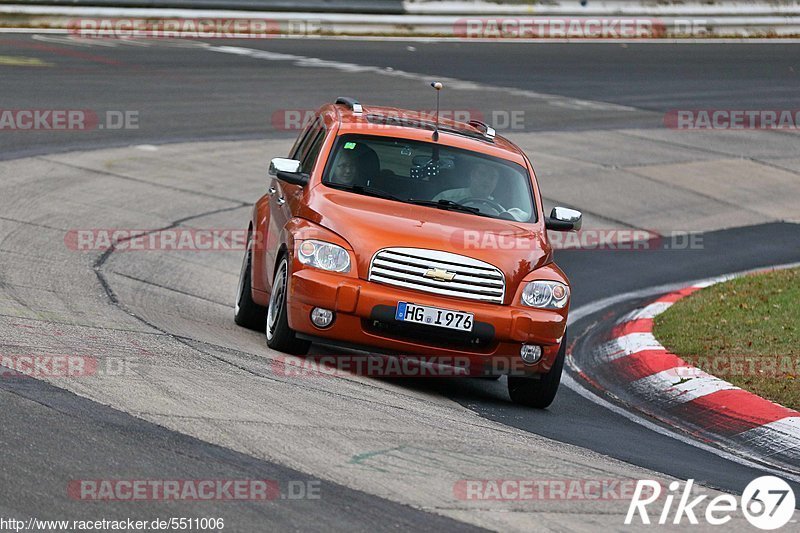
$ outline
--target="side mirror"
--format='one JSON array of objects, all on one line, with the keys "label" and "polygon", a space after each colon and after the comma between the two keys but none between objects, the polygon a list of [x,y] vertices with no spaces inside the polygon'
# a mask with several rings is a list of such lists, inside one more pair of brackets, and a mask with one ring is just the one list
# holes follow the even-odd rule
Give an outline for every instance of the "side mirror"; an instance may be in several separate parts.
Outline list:
[{"label": "side mirror", "polygon": [[563,207],[554,207],[551,212],[550,217],[545,219],[545,228],[556,231],[565,231],[580,230],[582,226],[582,213],[576,210]]},{"label": "side mirror", "polygon": [[293,185],[305,186],[309,179],[309,176],[300,172],[301,165],[300,161],[284,158],[272,158],[269,168],[269,175],[274,176],[283,181]]}]

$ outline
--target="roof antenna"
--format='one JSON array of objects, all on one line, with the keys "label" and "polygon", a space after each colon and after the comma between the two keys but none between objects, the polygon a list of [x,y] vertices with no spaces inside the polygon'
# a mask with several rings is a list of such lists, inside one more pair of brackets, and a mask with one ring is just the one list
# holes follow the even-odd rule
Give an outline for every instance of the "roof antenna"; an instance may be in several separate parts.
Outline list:
[{"label": "roof antenna", "polygon": [[435,142],[438,142],[439,134],[438,130],[439,120],[439,112],[440,92],[444,85],[440,82],[432,82],[431,85],[436,91],[437,98],[436,101],[436,114],[435,129],[431,139]]}]

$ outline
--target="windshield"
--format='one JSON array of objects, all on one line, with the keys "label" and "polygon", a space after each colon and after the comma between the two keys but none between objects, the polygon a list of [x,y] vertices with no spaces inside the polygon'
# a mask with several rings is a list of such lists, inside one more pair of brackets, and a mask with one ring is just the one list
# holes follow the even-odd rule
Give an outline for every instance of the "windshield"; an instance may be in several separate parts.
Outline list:
[{"label": "windshield", "polygon": [[523,222],[535,221],[529,174],[525,168],[515,163],[486,155],[434,143],[384,137],[369,137],[357,135],[344,135],[339,138],[327,165],[323,183],[329,186],[349,190],[357,194],[362,194],[485,216]]}]

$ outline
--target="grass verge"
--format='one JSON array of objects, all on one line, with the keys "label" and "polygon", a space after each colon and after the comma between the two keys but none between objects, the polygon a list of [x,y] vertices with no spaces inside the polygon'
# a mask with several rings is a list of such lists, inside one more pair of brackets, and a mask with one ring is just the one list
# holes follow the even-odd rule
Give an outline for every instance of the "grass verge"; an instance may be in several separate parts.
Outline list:
[{"label": "grass verge", "polygon": [[662,345],[691,364],[726,381],[790,408],[800,410],[800,269],[789,269],[737,278],[702,289],[679,301],[655,319],[654,334]]}]

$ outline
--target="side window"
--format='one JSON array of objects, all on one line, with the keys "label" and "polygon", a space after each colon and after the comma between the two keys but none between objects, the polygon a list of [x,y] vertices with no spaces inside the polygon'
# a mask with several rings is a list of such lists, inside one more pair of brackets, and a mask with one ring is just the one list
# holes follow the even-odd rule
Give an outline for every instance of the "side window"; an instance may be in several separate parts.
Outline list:
[{"label": "side window", "polygon": [[308,124],[308,125],[301,134],[296,141],[290,152],[289,159],[299,159],[310,141],[313,137],[313,132],[319,127],[320,119],[318,118]]},{"label": "side window", "polygon": [[325,139],[325,129],[320,128],[316,134],[313,141],[309,147],[307,152],[301,160],[301,170],[305,173],[309,173],[312,171],[320,152]]}]

